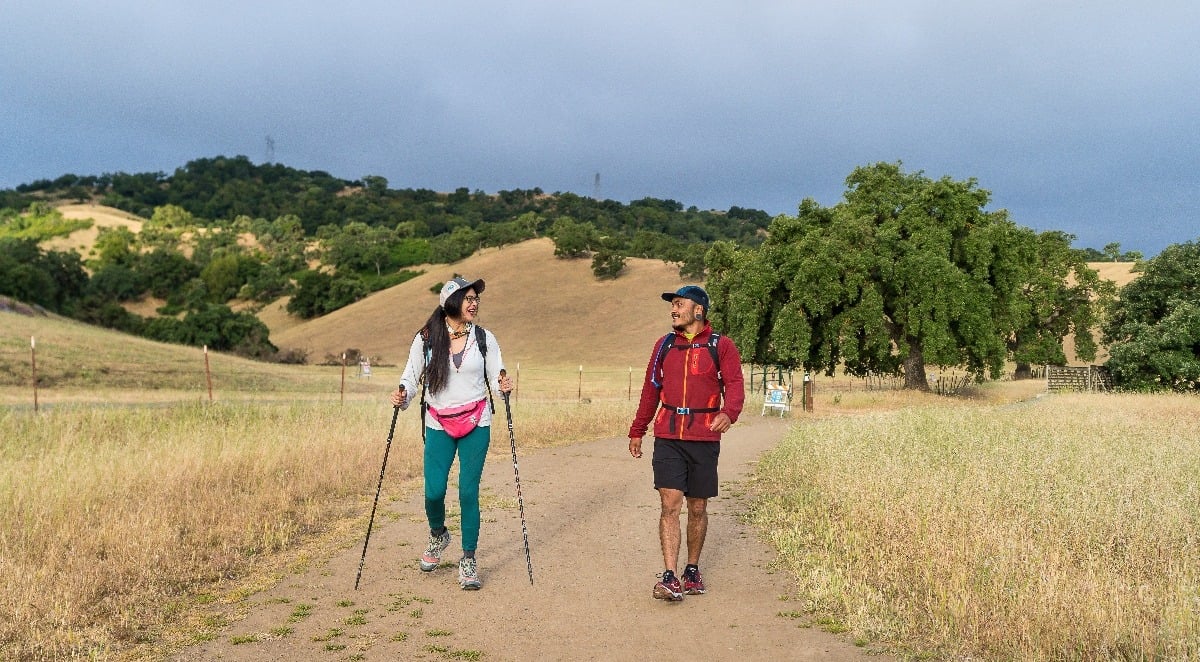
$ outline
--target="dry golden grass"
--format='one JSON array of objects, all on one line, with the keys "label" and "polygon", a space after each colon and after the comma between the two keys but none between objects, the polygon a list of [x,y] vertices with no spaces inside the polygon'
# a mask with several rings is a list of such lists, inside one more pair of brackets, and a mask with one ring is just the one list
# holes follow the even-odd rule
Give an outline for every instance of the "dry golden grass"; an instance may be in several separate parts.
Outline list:
[{"label": "dry golden grass", "polygon": [[655,340],[670,330],[669,307],[658,297],[662,292],[675,290],[683,284],[676,267],[657,260],[629,259],[624,274],[612,281],[598,281],[592,273],[590,260],[561,260],[553,257],[553,242],[545,238],[481,252],[456,264],[426,266],[424,274],[322,317],[286,328],[272,326],[271,341],[281,348],[307,349],[312,362],[352,347],[367,355],[382,357],[386,363],[403,363],[413,336],[437,305],[437,295],[429,289],[458,273],[487,281],[479,322],[495,332],[509,368],[569,370],[583,364],[585,368],[640,369],[649,357]]},{"label": "dry golden grass", "polygon": [[[799,577],[799,592],[813,618],[867,638],[946,655],[1012,658],[1183,657],[1197,652],[1195,551],[1182,531],[1195,524],[1196,451],[1181,430],[1196,414],[1189,400],[1058,396],[1033,405],[1004,406],[1041,389],[1041,381],[972,387],[959,399],[867,388],[860,380],[818,378],[813,415],[800,413],[798,380],[794,412],[799,433],[762,464],[763,486],[778,496],[758,502],[755,516]],[[209,354],[216,403],[208,405],[203,354],[194,348],[163,345],[62,320],[4,314],[0,340],[0,404],[29,404],[29,336],[37,336],[42,415],[10,406],[0,418],[0,574],[0,659],[141,655],[170,643],[209,636],[223,623],[205,614],[209,601],[234,603],[279,575],[288,559],[357,535],[365,520],[392,411],[385,402],[401,366],[375,366],[373,379],[357,379],[349,367],[343,395],[338,368],[265,365],[215,353]],[[430,287],[457,272],[489,280],[481,322],[495,330],[519,386],[512,405],[520,417],[522,449],[608,436],[624,429],[654,340],[668,329],[667,307],[656,296],[681,284],[673,266],[635,259],[617,281],[596,282],[587,261],[556,261],[545,238],[480,254],[455,265],[429,267],[427,274],[318,320],[302,323],[275,308],[265,315],[278,346],[306,348],[315,361],[350,348],[400,363],[412,334],[437,303]],[[401,416],[389,462],[384,500],[419,484],[417,417]],[[761,398],[750,398],[745,416],[758,416]],[[1046,431],[1045,421],[1062,423],[1062,438]],[[1118,418],[1120,407],[1139,414]]]},{"label": "dry golden grass", "polygon": [[[284,555],[332,530],[353,538],[350,525],[363,525],[373,492],[392,410],[381,398],[371,402],[187,404],[156,407],[56,407],[39,415],[10,409],[0,412],[0,436],[9,441],[0,449],[0,582],[6,588],[0,601],[0,658],[51,659],[111,656],[209,635],[219,624],[196,616],[208,601],[235,601],[279,572]],[[520,422],[520,445],[526,449],[601,437],[627,423],[628,405],[619,402],[588,404],[512,403]],[[419,484],[421,450],[417,415],[401,415],[389,457],[385,499]],[[508,444],[493,443],[493,454],[508,455]]]},{"label": "dry golden grass", "polygon": [[1193,433],[1200,401],[1182,396],[1108,395],[1056,395],[1021,405],[923,406],[846,418],[827,417],[800,427],[760,464],[753,519],[778,547],[782,561],[796,576],[798,609],[814,621],[861,640],[886,643],[912,655],[967,659],[1195,659],[1200,653],[1200,542],[1195,533],[1200,516],[1200,444]]},{"label": "dry golden grass", "polygon": [[[160,343],[56,317],[32,317],[0,312],[0,404],[32,404],[32,363],[30,339],[35,337],[40,403],[180,401],[208,399],[208,378],[211,374],[214,400],[292,398],[339,400],[343,391],[340,367],[296,366],[263,363],[211,351],[208,355],[208,371],[206,375],[204,352],[199,348]],[[389,390],[386,381],[354,379],[355,366],[349,366],[344,388],[347,399],[377,396]]]},{"label": "dry golden grass", "polygon": [[132,214],[110,207],[88,204],[60,205],[57,209],[66,219],[92,219],[94,223],[92,227],[75,231],[66,237],[58,237],[42,242],[42,247],[47,250],[74,251],[86,259],[89,255],[101,229],[120,226],[128,229],[135,234],[141,231],[144,220]]},{"label": "dry golden grass", "polygon": [[[289,546],[327,526],[328,520],[353,516],[349,496],[364,493],[379,458],[379,415],[380,407],[321,405],[195,405],[155,408],[57,408],[38,416],[8,411],[0,416],[0,429],[8,442],[0,453],[5,468],[0,483],[5,534],[0,540],[5,610],[12,617],[0,631],[1,649],[15,659],[48,658],[106,653],[152,638],[185,608],[190,591],[213,588],[252,572],[263,555]],[[410,477],[412,468],[398,461],[392,476]]]},{"label": "dry golden grass", "polygon": [[1130,262],[1091,262],[1087,265],[1097,272],[1102,279],[1111,281],[1119,287],[1123,287],[1137,277],[1138,274],[1132,270],[1136,263]]}]

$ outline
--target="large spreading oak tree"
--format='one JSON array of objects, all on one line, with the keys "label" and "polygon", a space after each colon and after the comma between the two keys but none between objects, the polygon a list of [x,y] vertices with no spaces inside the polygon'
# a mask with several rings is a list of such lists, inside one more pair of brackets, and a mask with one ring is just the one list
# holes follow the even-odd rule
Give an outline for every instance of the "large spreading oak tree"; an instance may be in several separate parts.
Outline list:
[{"label": "large spreading oak tree", "polygon": [[[1057,253],[1060,244],[1010,222],[1005,211],[984,211],[991,195],[973,180],[931,179],[920,173],[903,173],[900,164],[880,163],[855,169],[848,178],[843,202],[825,208],[809,198],[801,203],[797,217],[779,216],[771,223],[767,240],[757,249],[742,249],[720,241],[706,255],[714,323],[733,338],[752,362],[833,373],[840,365],[849,375],[902,374],[906,388],[927,390],[926,365],[961,366],[978,379],[999,377],[1006,359],[1020,349],[1030,358],[1046,355],[1046,338],[1061,337],[1089,317],[1061,303],[1090,307],[1088,292],[1092,282],[1085,272],[1082,286],[1067,284],[1063,277],[1079,265],[1063,266],[1071,252]],[[1062,289],[1073,287],[1075,297],[1064,294]]]},{"label": "large spreading oak tree", "polygon": [[1104,337],[1111,355],[1107,364],[1120,386],[1140,390],[1172,390],[1189,393],[1200,390],[1200,243],[1191,241],[1171,245],[1146,263],[1142,275],[1120,289],[1119,298],[1113,302],[1104,325]]}]

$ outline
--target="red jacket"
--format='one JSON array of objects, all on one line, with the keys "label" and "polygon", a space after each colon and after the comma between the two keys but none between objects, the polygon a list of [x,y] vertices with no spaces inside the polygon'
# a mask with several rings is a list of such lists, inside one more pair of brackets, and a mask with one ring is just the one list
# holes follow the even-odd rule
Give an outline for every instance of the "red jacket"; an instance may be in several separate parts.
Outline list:
[{"label": "red jacket", "polygon": [[[717,351],[724,388],[723,403],[716,368],[707,344],[713,331],[707,321],[702,331],[689,341],[683,334],[676,332],[672,344],[686,348],[669,350],[661,361],[661,389],[655,386],[655,365],[661,341],[656,342],[647,367],[638,408],[629,432],[629,438],[642,438],[654,417],[654,436],[688,441],[720,441],[722,435],[708,429],[712,419],[719,413],[725,413],[733,423],[737,421],[744,403],[744,384],[739,353],[733,341],[723,335],[718,338]],[[710,409],[714,411],[680,413],[674,410],[681,409]]]}]

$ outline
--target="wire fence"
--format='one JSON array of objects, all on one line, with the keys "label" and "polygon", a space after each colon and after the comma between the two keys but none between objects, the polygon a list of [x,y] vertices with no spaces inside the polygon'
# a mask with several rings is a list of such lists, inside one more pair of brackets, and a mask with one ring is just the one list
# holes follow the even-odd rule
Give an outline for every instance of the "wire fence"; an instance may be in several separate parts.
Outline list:
[{"label": "wire fence", "polygon": [[625,400],[636,401],[640,396],[645,369],[629,366],[625,369],[601,368],[580,365],[574,369],[560,367],[532,365],[528,362],[518,362],[511,371],[514,382],[513,401],[524,399],[535,401],[572,401],[583,402]]},{"label": "wire fence", "polygon": [[[14,355],[3,357],[5,402],[14,403],[14,388],[30,387],[29,399],[35,410],[47,391],[59,402],[100,400],[86,391],[156,391],[165,397],[246,400],[297,397],[308,399],[385,398],[398,384],[401,366],[375,365],[343,356],[342,365],[304,366],[263,363],[197,348],[183,353],[175,351],[157,357],[136,357],[116,363],[91,361],[85,356],[70,360],[54,357],[39,371],[36,343],[32,337],[23,360]],[[513,401],[549,402],[638,401],[641,393],[646,366],[613,367],[544,365],[524,360],[508,368],[514,383]],[[761,403],[769,390],[785,390],[788,403],[799,402],[806,378],[809,385],[808,395],[898,390],[904,387],[902,376],[872,375],[864,377],[808,375],[779,366],[742,365],[742,374],[750,400]],[[951,368],[928,373],[931,390],[949,396],[971,383],[966,374]]]},{"label": "wire fence", "polygon": [[[523,362],[517,364],[512,375],[515,381],[514,399],[524,398],[541,401],[637,400],[640,396],[644,375],[645,366],[630,366],[624,370],[580,365],[575,368],[543,367]],[[774,366],[747,365],[741,366],[747,395],[765,396],[768,389],[782,386],[793,398],[798,397],[803,374]],[[899,390],[904,388],[903,378],[897,376],[829,377],[810,377],[814,394],[823,391],[846,393],[860,391]],[[950,385],[951,375],[943,375],[931,379],[931,388],[937,388],[935,384]],[[961,378],[955,376],[955,384]]]}]

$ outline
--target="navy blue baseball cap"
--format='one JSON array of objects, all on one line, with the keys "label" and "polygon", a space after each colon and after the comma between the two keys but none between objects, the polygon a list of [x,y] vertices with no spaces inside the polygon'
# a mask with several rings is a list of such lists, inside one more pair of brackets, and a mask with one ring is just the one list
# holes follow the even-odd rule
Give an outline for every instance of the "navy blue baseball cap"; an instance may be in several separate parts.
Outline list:
[{"label": "navy blue baseball cap", "polygon": [[664,301],[670,302],[675,298],[679,297],[688,299],[702,306],[707,313],[709,309],[709,298],[705,290],[699,286],[691,285],[686,285],[674,292],[666,292],[661,295]]}]

